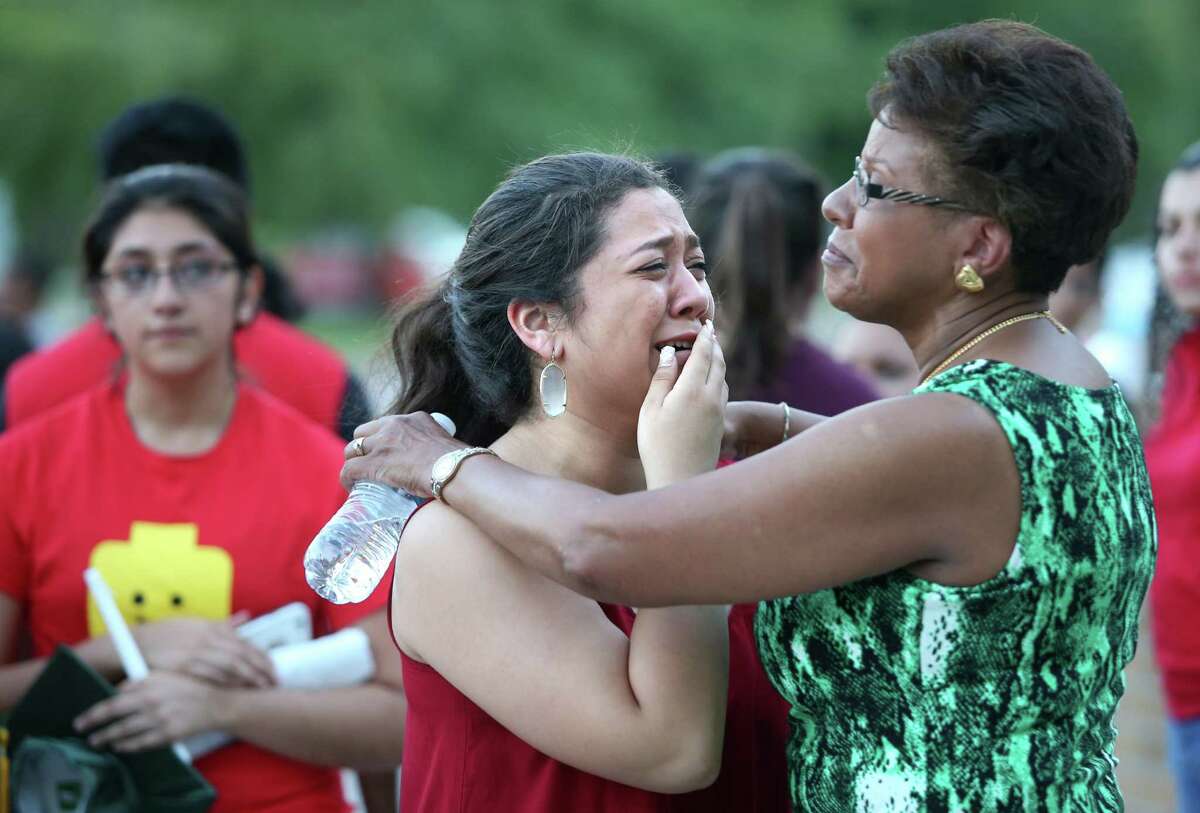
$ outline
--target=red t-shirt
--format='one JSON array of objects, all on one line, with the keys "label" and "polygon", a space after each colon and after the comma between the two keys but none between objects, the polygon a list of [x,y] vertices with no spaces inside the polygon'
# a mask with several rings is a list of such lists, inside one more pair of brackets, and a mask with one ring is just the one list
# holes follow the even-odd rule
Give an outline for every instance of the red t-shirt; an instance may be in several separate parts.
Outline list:
[{"label": "red t-shirt", "polygon": [[[234,335],[235,355],[244,376],[311,419],[339,433],[338,419],[347,386],[348,371],[342,359],[328,347],[277,317],[265,312],[259,314],[252,323]],[[50,348],[26,356],[14,363],[7,374],[4,387],[4,423],[11,428],[111,378],[120,359],[120,349],[98,319],[94,319]]]},{"label": "red t-shirt", "polygon": [[1200,718],[1200,626],[1194,622],[1200,615],[1200,502],[1197,498],[1197,486],[1200,482],[1200,329],[1184,335],[1174,347],[1168,364],[1162,400],[1163,416],[1145,442],[1145,455],[1153,493],[1158,529],[1158,548],[1156,572],[1150,588],[1151,617],[1156,655],[1162,674],[1168,709],[1173,718],[1182,719]]},{"label": "red t-shirt", "polygon": [[[683,810],[692,813],[785,813],[790,810],[786,776],[787,704],[770,686],[758,660],[752,629],[755,605],[736,605],[730,616],[730,679],[725,744],[720,776],[710,788],[682,795],[664,795],[638,789],[583,772],[546,756],[503,727],[430,667],[401,654],[408,705],[401,787],[401,809],[433,813],[463,813],[486,810],[538,813],[545,811],[648,813]],[[628,608],[600,605],[611,621],[629,635],[635,616]]]},{"label": "red t-shirt", "polygon": [[[36,656],[44,656],[58,643],[73,644],[105,631],[88,598],[81,572],[90,565],[102,571],[130,623],[179,615],[223,618],[244,609],[256,616],[297,600],[310,606],[318,636],[346,625],[383,606],[387,593],[382,589],[362,604],[337,607],[318,598],[305,582],[301,560],[309,542],[346,497],[337,480],[343,457],[341,440],[255,386],[242,383],[228,427],[213,450],[191,457],[166,456],[148,449],[137,438],[125,412],[121,383],[100,386],[0,436],[0,589],[21,604]],[[346,810],[336,770],[302,763],[239,741],[199,759],[195,765],[218,790],[215,813],[293,813]]]}]

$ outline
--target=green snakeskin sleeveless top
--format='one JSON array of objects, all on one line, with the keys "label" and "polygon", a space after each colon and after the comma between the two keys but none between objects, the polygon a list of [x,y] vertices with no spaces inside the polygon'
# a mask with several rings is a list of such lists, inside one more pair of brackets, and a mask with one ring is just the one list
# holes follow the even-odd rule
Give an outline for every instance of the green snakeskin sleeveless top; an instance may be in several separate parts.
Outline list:
[{"label": "green snakeskin sleeveless top", "polygon": [[992,412],[1011,444],[1021,481],[1022,512],[1015,550],[1001,573],[976,587],[950,587],[923,580],[903,570],[833,589],[761,603],[755,622],[761,660],[776,689],[792,704],[788,758],[793,805],[797,813],[924,813],[928,811],[1118,811],[1124,808],[1115,778],[1113,714],[1124,689],[1123,669],[1135,652],[1139,609],[1153,571],[1156,537],[1151,496],[1138,432],[1117,385],[1099,391],[1063,385],[1005,363],[979,359],[950,369],[914,392],[952,392],[971,398]]}]

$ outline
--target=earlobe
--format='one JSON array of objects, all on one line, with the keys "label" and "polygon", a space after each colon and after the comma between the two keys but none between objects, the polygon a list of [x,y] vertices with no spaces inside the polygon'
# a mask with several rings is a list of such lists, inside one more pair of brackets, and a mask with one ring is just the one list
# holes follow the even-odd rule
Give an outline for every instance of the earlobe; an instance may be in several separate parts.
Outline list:
[{"label": "earlobe", "polygon": [[99,295],[93,296],[93,308],[105,331],[109,336],[115,338],[110,312],[103,298]]},{"label": "earlobe", "polygon": [[238,295],[238,302],[235,312],[236,327],[243,328],[253,322],[258,312],[262,293],[265,283],[262,270],[257,266],[252,266],[241,283]]}]

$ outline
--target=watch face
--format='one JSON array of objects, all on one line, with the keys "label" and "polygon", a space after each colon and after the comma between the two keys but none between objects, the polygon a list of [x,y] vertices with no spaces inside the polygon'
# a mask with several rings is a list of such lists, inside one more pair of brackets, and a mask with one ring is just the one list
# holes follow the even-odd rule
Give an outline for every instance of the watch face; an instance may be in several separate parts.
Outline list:
[{"label": "watch face", "polygon": [[436,480],[441,480],[450,475],[454,468],[456,460],[456,452],[451,452],[440,457],[435,463],[431,471],[432,477]]}]

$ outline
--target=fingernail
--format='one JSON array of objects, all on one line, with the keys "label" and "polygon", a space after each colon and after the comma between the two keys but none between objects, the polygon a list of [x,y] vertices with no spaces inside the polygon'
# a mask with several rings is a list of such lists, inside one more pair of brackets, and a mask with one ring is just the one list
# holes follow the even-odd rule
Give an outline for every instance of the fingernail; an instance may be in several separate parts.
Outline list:
[{"label": "fingernail", "polygon": [[668,345],[661,349],[659,366],[664,367],[671,366],[674,362],[676,350],[673,346]]}]

